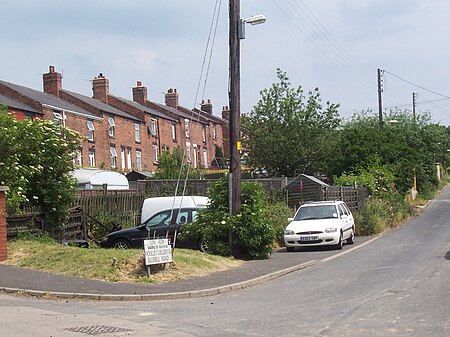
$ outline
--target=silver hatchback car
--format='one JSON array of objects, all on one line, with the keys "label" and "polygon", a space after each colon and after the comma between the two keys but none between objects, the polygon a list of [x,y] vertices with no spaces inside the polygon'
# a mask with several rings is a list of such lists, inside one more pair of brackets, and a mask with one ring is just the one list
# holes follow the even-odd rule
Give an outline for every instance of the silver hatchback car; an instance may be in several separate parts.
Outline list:
[{"label": "silver hatchback car", "polygon": [[337,249],[342,249],[345,240],[348,244],[353,244],[355,239],[355,227],[353,215],[347,206],[343,201],[324,201],[322,202],[312,202],[304,204],[299,208],[287,227],[284,234],[284,240],[287,251],[294,251],[295,247],[318,246],[326,245],[333,246]]}]

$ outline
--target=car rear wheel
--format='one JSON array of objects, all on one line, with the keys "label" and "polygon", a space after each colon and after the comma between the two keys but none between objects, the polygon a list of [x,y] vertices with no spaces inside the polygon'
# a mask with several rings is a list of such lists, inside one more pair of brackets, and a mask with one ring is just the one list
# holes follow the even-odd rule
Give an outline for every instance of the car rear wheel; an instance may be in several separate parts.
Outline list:
[{"label": "car rear wheel", "polygon": [[114,246],[113,247],[117,249],[127,249],[131,248],[130,242],[124,239],[118,239],[114,242]]},{"label": "car rear wheel", "polygon": [[352,231],[350,237],[346,239],[347,244],[354,244],[355,240],[355,231],[354,227],[352,227]]},{"label": "car rear wheel", "polygon": [[200,251],[204,253],[208,253],[208,243],[202,239],[200,239],[198,245],[199,251]]}]

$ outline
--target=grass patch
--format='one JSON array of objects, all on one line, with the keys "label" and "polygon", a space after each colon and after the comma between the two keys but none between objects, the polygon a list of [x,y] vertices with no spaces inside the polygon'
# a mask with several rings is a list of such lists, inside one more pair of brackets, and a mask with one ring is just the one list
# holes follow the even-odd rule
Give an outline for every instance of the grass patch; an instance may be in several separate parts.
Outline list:
[{"label": "grass patch", "polygon": [[174,263],[168,265],[165,272],[162,267],[157,265],[151,266],[152,276],[148,278],[144,258],[143,249],[116,250],[118,249],[83,248],[59,245],[51,242],[42,242],[38,240],[17,240],[8,243],[8,259],[5,264],[58,274],[94,279],[112,282],[160,283],[206,275],[211,273],[236,267],[242,264],[242,261],[202,253],[198,251],[185,249],[176,249],[174,255]]}]

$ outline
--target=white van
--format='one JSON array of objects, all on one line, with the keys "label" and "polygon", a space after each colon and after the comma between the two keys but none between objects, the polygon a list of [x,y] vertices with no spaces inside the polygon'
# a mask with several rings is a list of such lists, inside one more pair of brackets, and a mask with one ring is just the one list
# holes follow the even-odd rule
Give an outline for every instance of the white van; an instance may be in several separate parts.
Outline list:
[{"label": "white van", "polygon": [[[143,243],[145,239],[158,238],[163,238],[168,234],[169,241],[173,242],[176,233],[179,233],[183,225],[194,221],[199,210],[206,208],[209,202],[209,198],[202,196],[179,196],[175,197],[164,197],[148,198],[144,200],[142,208],[141,219],[141,225],[134,228],[123,229],[109,233],[100,244],[101,246],[122,249],[143,247]],[[196,248],[202,251],[207,251],[207,244],[201,238],[184,241],[178,241],[177,246],[187,248]]]},{"label": "white van", "polygon": [[159,212],[172,209],[177,210],[181,208],[206,208],[209,201],[208,197],[200,196],[178,196],[174,197],[160,197],[148,198],[144,200],[141,213],[141,224],[143,224],[154,215]]}]

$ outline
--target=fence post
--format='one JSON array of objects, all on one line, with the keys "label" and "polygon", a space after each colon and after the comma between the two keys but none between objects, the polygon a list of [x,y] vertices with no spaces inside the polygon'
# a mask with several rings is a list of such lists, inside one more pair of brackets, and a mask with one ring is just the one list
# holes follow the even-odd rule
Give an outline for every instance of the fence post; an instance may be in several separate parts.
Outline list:
[{"label": "fence post", "polygon": [[7,258],[7,239],[6,218],[6,197],[5,193],[9,190],[9,188],[5,186],[0,186],[0,261],[5,261]]}]

